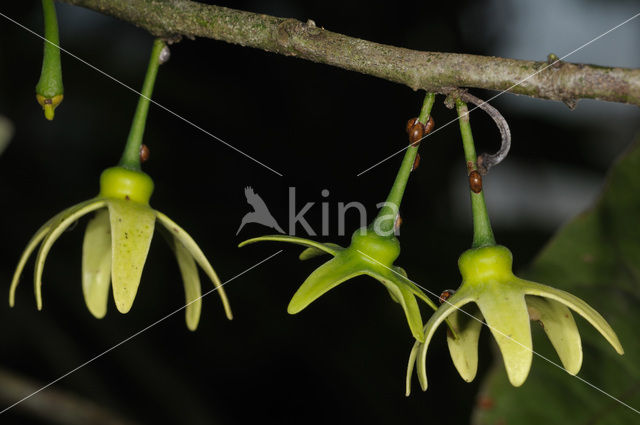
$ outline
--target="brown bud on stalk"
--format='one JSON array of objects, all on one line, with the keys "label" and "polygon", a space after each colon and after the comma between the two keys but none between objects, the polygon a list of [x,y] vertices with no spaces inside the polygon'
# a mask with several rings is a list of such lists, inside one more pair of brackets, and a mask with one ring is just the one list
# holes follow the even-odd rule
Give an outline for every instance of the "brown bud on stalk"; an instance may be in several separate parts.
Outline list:
[{"label": "brown bud on stalk", "polygon": [[150,155],[150,151],[148,147],[144,144],[143,143],[140,147],[140,161],[144,163],[145,162],[149,159]]},{"label": "brown bud on stalk", "polygon": [[407,121],[406,130],[409,136],[409,139],[412,146],[417,146],[420,141],[434,129],[435,123],[432,117],[430,116],[426,124],[423,124],[419,122],[418,118],[413,118]]},{"label": "brown bud on stalk", "polygon": [[442,304],[454,294],[455,294],[456,291],[454,290],[449,289],[445,290],[440,294],[439,299],[440,304]]},{"label": "brown bud on stalk", "polygon": [[418,167],[420,163],[420,154],[418,153],[416,153],[416,156],[413,164],[412,167],[411,171],[413,171],[418,168]]},{"label": "brown bud on stalk", "polygon": [[475,193],[480,193],[482,190],[482,177],[480,173],[476,170],[473,170],[469,175],[469,185],[471,190]]},{"label": "brown bud on stalk", "polygon": [[398,214],[394,223],[394,230],[397,232],[400,228],[402,224],[402,217]]}]

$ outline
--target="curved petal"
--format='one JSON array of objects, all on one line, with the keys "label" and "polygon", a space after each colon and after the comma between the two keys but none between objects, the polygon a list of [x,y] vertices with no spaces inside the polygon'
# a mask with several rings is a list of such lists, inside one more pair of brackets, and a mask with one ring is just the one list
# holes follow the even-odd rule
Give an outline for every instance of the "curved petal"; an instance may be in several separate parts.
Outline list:
[{"label": "curved petal", "polygon": [[[421,386],[424,392],[428,385],[426,371],[426,355],[430,341],[438,326],[450,316],[455,311],[459,309],[466,304],[474,300],[463,286],[451,297],[443,304],[436,311],[429,319],[424,328],[425,338],[425,342],[419,347],[416,360],[417,367],[417,371]],[[407,377],[408,383],[410,387],[410,376]]]},{"label": "curved petal", "polygon": [[395,283],[400,286],[406,287],[410,291],[416,296],[421,299],[435,311],[438,309],[438,306],[411,280],[406,277],[406,273],[403,269],[397,270],[398,266],[394,266],[394,269],[391,274]]},{"label": "curved petal", "polygon": [[534,282],[520,279],[520,283],[524,286],[525,293],[529,295],[535,295],[555,300],[565,305],[579,314],[597,329],[601,334],[614,348],[620,355],[625,353],[615,332],[603,317],[594,309],[581,299],[569,293],[549,286]]},{"label": "curved petal", "polygon": [[146,205],[129,200],[109,199],[107,204],[109,209],[112,243],[112,282],[114,299],[117,309],[122,313],[127,313],[130,309],[136,296],[145,262],[147,257],[153,234],[156,216],[155,211]]},{"label": "curved petal", "polygon": [[398,273],[405,278],[408,278],[408,274],[405,269],[399,266],[394,266],[396,265],[392,266],[392,270]]},{"label": "curved petal", "polygon": [[[411,392],[411,380],[418,353],[420,348],[423,344],[419,341],[415,341],[411,350],[408,362],[405,381],[405,396],[409,396]],[[420,381],[420,382],[422,386],[422,381]],[[426,382],[424,386],[426,387]]]},{"label": "curved petal", "polygon": [[365,273],[370,276],[375,278],[385,285],[392,298],[402,306],[409,326],[413,336],[416,340],[424,342],[423,324],[419,307],[414,294],[402,279],[406,279],[397,272],[384,270],[384,273],[366,269]]},{"label": "curved petal", "polygon": [[42,279],[42,275],[46,258],[52,246],[61,234],[74,222],[84,215],[94,210],[104,207],[106,203],[105,199],[96,198],[81,203],[67,209],[55,217],[50,226],[50,232],[46,235],[38,252],[34,274],[35,294],[38,311],[42,309],[42,298],[41,293]]},{"label": "curved petal", "polygon": [[288,306],[287,310],[289,314],[296,314],[305,308],[311,303],[328,291],[348,279],[363,274],[361,263],[358,258],[350,255],[338,255],[319,267],[306,279],[293,296]]},{"label": "curved petal", "polygon": [[[309,248],[314,248],[320,251],[330,254],[334,256],[344,249],[338,245],[330,243],[326,243],[326,244],[313,241],[308,239],[286,235],[267,235],[246,240],[237,245],[241,247],[258,242],[266,241],[287,242],[305,246]],[[311,255],[305,254],[306,250],[299,256],[301,260],[307,259],[319,254]],[[302,258],[304,254],[306,258]],[[341,248],[339,250],[335,247]]]},{"label": "curved petal", "polygon": [[197,263],[211,280],[219,295],[223,304],[227,318],[231,320],[233,316],[226,293],[220,280],[213,268],[195,241],[191,237],[188,233],[165,215],[157,210],[156,212],[157,218],[175,238],[181,242]]},{"label": "curved petal", "polygon": [[573,375],[577,374],[581,367],[583,355],[580,335],[574,319],[569,309],[559,302],[549,299],[542,298],[537,296],[529,295],[526,300],[531,320],[539,321],[542,325],[546,334],[557,352],[564,367],[567,372]]},{"label": "curved petal", "polygon": [[185,318],[187,326],[190,330],[195,331],[198,325],[200,317],[202,304],[201,293],[201,285],[196,264],[193,257],[183,244],[176,238],[174,238],[174,250],[181,273],[185,292],[186,309],[185,314]]},{"label": "curved petal", "polygon": [[192,331],[196,331],[200,318],[202,305],[201,284],[197,267],[192,255],[180,241],[176,238],[165,228],[159,227],[160,233],[176,256],[182,279],[185,292],[185,318],[188,329]]},{"label": "curved petal", "polygon": [[471,304],[460,311],[457,311],[451,314],[448,319],[450,326],[454,328],[456,332],[456,336],[450,332],[447,333],[447,341],[450,354],[454,364],[460,375],[465,381],[470,382],[475,378],[477,372],[478,362],[478,343],[481,330],[483,323],[482,316],[478,308],[475,304]]},{"label": "curved petal", "polygon": [[[402,267],[398,266],[392,266],[393,271],[398,273],[406,278],[407,276],[407,272]],[[397,303],[401,303],[400,302],[396,297],[392,291],[387,288],[389,294],[393,301]]]},{"label": "curved petal", "polygon": [[487,282],[479,293],[476,302],[501,351],[508,377],[511,384],[517,387],[523,384],[527,377],[531,366],[533,353],[529,317],[524,295],[519,285],[512,284],[512,282],[499,283]]},{"label": "curved petal", "polygon": [[[331,252],[326,250],[313,247],[306,248],[299,256],[299,259],[304,261],[312,258],[326,254]],[[338,252],[346,249],[337,244],[331,243],[323,243],[324,247],[332,249]]]},{"label": "curved petal", "polygon": [[111,262],[112,258],[111,247],[111,231],[109,219],[109,213],[107,208],[96,212],[95,216],[88,222],[83,241],[82,274],[82,286],[85,302],[90,312],[97,318],[102,318],[106,315],[111,276]]},{"label": "curved petal", "polygon": [[19,282],[21,274],[28,259],[37,246],[47,234],[50,230],[52,223],[58,219],[58,217],[67,212],[70,209],[66,209],[49,220],[42,226],[40,228],[29,241],[20,258],[12,279],[9,294],[9,303],[10,307],[14,307],[15,297],[15,291]]}]

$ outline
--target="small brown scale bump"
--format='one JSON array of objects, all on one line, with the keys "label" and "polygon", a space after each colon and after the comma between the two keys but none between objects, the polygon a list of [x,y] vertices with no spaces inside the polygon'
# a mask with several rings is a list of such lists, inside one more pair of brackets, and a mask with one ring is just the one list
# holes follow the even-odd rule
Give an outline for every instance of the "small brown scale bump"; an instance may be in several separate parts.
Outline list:
[{"label": "small brown scale bump", "polygon": [[432,116],[429,116],[429,118],[427,122],[424,126],[424,134],[426,135],[432,132],[435,126],[435,123]]},{"label": "small brown scale bump", "polygon": [[421,154],[417,153],[413,164],[412,167],[411,171],[413,171],[417,169],[420,163],[420,155]]},{"label": "small brown scale bump", "polygon": [[394,229],[397,231],[400,227],[402,224],[402,217],[398,214],[394,223]]},{"label": "small brown scale bump", "polygon": [[440,304],[442,304],[447,300],[454,294],[455,294],[455,290],[454,290],[449,289],[445,290],[440,294],[439,299]]},{"label": "small brown scale bump", "polygon": [[417,123],[410,129],[408,134],[409,136],[409,140],[412,146],[417,146],[423,137],[424,135],[424,131],[423,126],[421,123]]},{"label": "small brown scale bump", "polygon": [[406,126],[406,132],[409,133],[412,127],[418,123],[418,118],[412,118],[408,120]]},{"label": "small brown scale bump", "polygon": [[148,147],[144,144],[143,143],[140,147],[140,161],[144,163],[145,162],[149,159],[150,155],[150,151]]},{"label": "small brown scale bump", "polygon": [[434,129],[435,125],[434,119],[430,115],[426,124],[422,124],[417,118],[413,118],[408,121],[406,125],[406,130],[409,136],[409,139],[412,146],[417,146],[420,141]]},{"label": "small brown scale bump", "polygon": [[478,171],[477,170],[473,170],[469,175],[469,185],[471,190],[475,193],[480,193],[482,190],[482,177]]}]

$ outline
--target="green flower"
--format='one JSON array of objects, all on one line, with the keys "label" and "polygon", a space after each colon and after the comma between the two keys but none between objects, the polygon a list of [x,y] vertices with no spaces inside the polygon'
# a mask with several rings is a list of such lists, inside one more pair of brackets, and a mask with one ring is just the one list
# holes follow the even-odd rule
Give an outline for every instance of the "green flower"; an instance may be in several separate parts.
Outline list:
[{"label": "green flower", "polygon": [[46,258],[53,244],[69,226],[83,216],[95,211],[95,215],[88,223],[84,236],[82,266],[82,286],[85,302],[90,312],[98,319],[106,315],[110,285],[112,287],[116,307],[122,313],[127,313],[131,308],[136,295],[154,231],[156,220],[164,227],[162,231],[176,256],[183,280],[186,300],[186,322],[189,329],[196,330],[201,310],[201,287],[196,263],[202,268],[218,290],[228,318],[233,318],[224,289],[216,273],[194,240],[179,226],[164,214],[151,208],[148,203],[153,190],[153,182],[147,174],[120,167],[112,167],[103,172],[100,179],[100,192],[98,196],[64,210],[45,223],[30,240],[20,259],[11,284],[9,302],[13,307],[15,299],[15,291],[25,264],[39,244],[35,268],[35,293],[38,310],[42,309],[42,276]]},{"label": "green flower", "polygon": [[368,275],[380,281],[388,290],[393,300],[402,306],[411,331],[415,338],[422,341],[424,337],[422,330],[422,320],[416,296],[436,310],[437,306],[414,284],[408,279],[406,273],[402,268],[392,265],[400,253],[400,244],[394,233],[399,222],[398,210],[409,177],[415,166],[419,142],[425,134],[431,131],[434,125],[430,112],[435,98],[434,94],[426,94],[419,118],[409,120],[407,127],[410,143],[386,201],[372,224],[353,233],[350,246],[346,248],[330,243],[325,244],[297,237],[277,235],[259,237],[242,242],[239,247],[255,242],[266,241],[278,241],[294,243],[308,247],[298,258],[304,260],[323,254],[331,254],[333,258],[316,269],[303,283],[294,295],[288,306],[288,313],[297,314],[322,295],[343,282],[360,275]]},{"label": "green flower", "polygon": [[502,355],[509,381],[516,387],[524,383],[530,370],[533,355],[530,320],[540,321],[567,372],[574,375],[579,372],[582,362],[581,338],[570,309],[582,316],[597,329],[619,354],[623,354],[623,349],[614,331],[601,315],[581,299],[567,292],[538,283],[520,279],[512,273],[512,254],[505,246],[496,245],[486,207],[481,178],[478,172],[477,159],[466,105],[458,98],[456,102],[469,179],[474,228],[472,248],[466,251],[459,257],[458,264],[462,279],[460,288],[442,304],[425,325],[423,341],[415,343],[409,357],[406,380],[406,395],[410,393],[413,370],[415,365],[422,389],[427,390],[426,357],[428,346],[438,326],[445,320],[454,333],[448,332],[447,339],[450,355],[463,380],[472,381],[476,375],[478,362],[478,340],[482,325],[485,321],[497,343]]},{"label": "green flower", "polygon": [[412,333],[416,339],[423,340],[422,321],[416,295],[435,310],[436,306],[421,290],[406,277],[406,272],[401,268],[392,264],[400,253],[400,244],[395,236],[381,236],[369,228],[361,228],[353,234],[350,246],[346,248],[330,243],[320,243],[302,238],[283,235],[275,235],[259,237],[242,242],[240,246],[262,241],[277,241],[294,243],[308,247],[298,256],[302,261],[328,253],[334,257],[315,270],[304,282],[295,293],[288,306],[288,313],[295,314],[301,311],[318,298],[341,283],[357,276],[366,275],[373,277],[384,285],[393,299],[401,305]]},{"label": "green flower", "polygon": [[168,217],[150,207],[149,203],[154,187],[152,179],[141,170],[141,147],[150,100],[160,63],[168,60],[169,52],[162,40],[156,39],[154,43],[142,90],[129,134],[119,166],[105,169],[100,178],[100,191],[97,197],[73,206],[61,212],[43,225],[30,240],[20,259],[11,284],[9,302],[13,307],[15,299],[15,292],[23,269],[29,257],[40,243],[35,266],[35,293],[38,310],[42,309],[42,275],[46,258],[53,244],[69,226],[83,216],[95,211],[95,216],[88,222],[83,245],[82,272],[82,286],[86,304],[90,312],[97,318],[103,318],[106,313],[110,286],[112,286],[116,307],[122,313],[127,313],[131,308],[136,295],[154,231],[156,220],[162,225],[160,229],[176,256],[184,284],[186,303],[186,322],[189,329],[196,330],[201,310],[201,287],[196,263],[201,267],[214,284],[221,298],[227,317],[232,320],[232,314],[225,292],[217,275],[199,247],[187,233]]},{"label": "green flower", "polygon": [[623,349],[614,331],[600,314],[581,299],[567,292],[538,283],[521,279],[512,273],[512,254],[506,247],[497,245],[467,250],[461,255],[458,262],[463,281],[459,289],[441,305],[424,327],[425,341],[416,343],[411,351],[407,373],[407,396],[410,392],[411,376],[415,364],[422,389],[427,390],[427,380],[425,366],[427,348],[436,329],[446,318],[456,332],[457,338],[448,335],[447,340],[451,356],[458,371],[465,381],[472,381],[476,375],[478,360],[477,352],[479,335],[484,320],[495,338],[502,355],[508,377],[512,385],[519,386],[526,380],[531,366],[533,353],[529,320],[540,321],[567,372],[574,375],[579,372],[582,362],[581,338],[570,309],[584,318],[601,333],[619,354],[624,354]]}]

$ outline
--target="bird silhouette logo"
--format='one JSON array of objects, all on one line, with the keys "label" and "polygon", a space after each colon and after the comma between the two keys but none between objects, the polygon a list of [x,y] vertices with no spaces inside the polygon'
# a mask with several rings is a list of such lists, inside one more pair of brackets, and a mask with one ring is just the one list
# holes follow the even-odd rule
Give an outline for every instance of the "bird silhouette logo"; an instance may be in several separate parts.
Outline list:
[{"label": "bird silhouette logo", "polygon": [[245,187],[244,193],[248,204],[253,207],[253,211],[249,212],[243,217],[240,225],[236,233],[236,236],[247,223],[257,223],[274,229],[281,233],[285,233],[272,215],[263,199],[256,193],[254,191],[252,187]]}]

